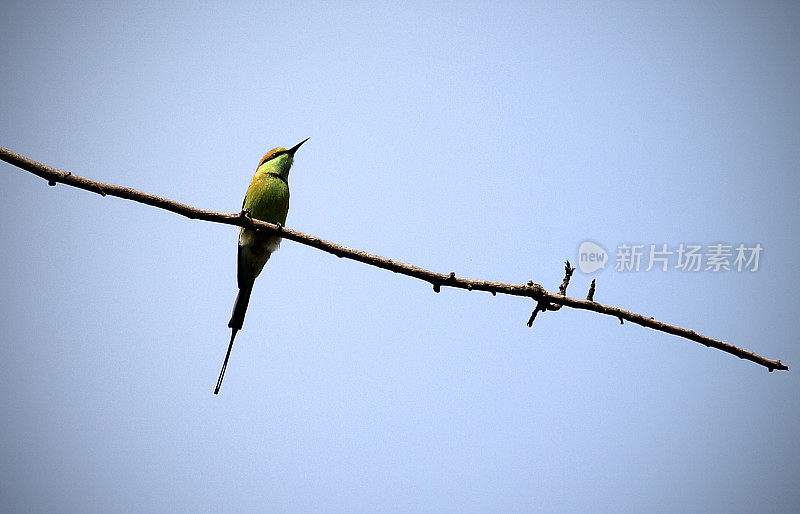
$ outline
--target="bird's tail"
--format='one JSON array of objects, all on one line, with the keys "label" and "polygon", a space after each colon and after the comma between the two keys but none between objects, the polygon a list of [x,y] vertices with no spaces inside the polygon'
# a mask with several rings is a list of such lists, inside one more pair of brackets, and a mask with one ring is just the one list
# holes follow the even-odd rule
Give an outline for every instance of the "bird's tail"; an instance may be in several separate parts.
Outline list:
[{"label": "bird's tail", "polygon": [[246,312],[249,302],[252,290],[252,284],[240,289],[235,302],[231,318],[227,327],[234,329],[234,333],[242,328]]},{"label": "bird's tail", "polygon": [[221,386],[224,376],[229,358],[233,344],[235,336],[238,330],[234,328],[232,331],[232,333],[230,341],[224,361],[221,369],[215,389],[213,394],[217,395]]},{"label": "bird's tail", "polygon": [[218,379],[214,392],[215,396],[219,392],[224,376],[236,334],[242,327],[246,311],[252,290],[252,285],[239,290],[234,307],[231,319],[228,325],[232,330],[231,337],[227,351]]}]

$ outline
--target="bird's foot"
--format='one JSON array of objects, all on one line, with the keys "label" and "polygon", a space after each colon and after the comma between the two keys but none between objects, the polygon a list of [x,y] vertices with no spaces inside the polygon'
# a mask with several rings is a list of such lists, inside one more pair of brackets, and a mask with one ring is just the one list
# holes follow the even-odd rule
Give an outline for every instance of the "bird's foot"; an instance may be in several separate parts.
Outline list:
[{"label": "bird's foot", "polygon": [[249,223],[249,228],[253,230],[258,231],[258,228],[254,226],[253,222],[254,218],[253,219],[249,209],[242,209],[240,213],[239,214],[240,218],[241,218],[248,221]]}]

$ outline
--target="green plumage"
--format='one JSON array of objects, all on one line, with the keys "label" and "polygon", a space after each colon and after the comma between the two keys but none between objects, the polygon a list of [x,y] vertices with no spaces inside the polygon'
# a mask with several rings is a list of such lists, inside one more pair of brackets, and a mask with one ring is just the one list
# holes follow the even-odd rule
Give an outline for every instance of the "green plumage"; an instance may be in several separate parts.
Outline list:
[{"label": "green plumage", "polygon": [[[248,211],[252,218],[273,223],[285,224],[289,206],[288,172],[292,162],[291,156],[285,154],[277,158],[266,162],[259,167],[251,182],[244,200],[242,209]],[[240,228],[237,278],[240,289],[250,286],[261,271],[272,253],[280,243],[280,237],[268,235],[262,235],[251,229]]]},{"label": "green plumage", "polygon": [[[252,218],[276,224],[285,224],[289,206],[289,196],[288,177],[295,152],[307,139],[288,150],[284,148],[275,148],[263,157],[251,181],[243,202],[243,211],[247,211]],[[272,252],[277,249],[280,243],[280,237],[266,233],[261,233],[253,229],[241,227],[239,233],[237,260],[237,280],[239,289],[229,325],[232,331],[227,353],[214,392],[218,394],[236,334],[242,327],[254,282],[268,260]]]}]

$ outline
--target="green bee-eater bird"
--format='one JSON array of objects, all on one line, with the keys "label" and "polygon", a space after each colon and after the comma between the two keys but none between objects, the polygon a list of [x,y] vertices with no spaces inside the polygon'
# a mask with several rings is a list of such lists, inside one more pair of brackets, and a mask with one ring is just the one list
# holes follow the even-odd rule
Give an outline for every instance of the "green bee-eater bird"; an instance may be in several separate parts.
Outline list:
[{"label": "green bee-eater bird", "polygon": [[[289,196],[288,177],[295,152],[308,138],[287,150],[281,147],[273,149],[264,156],[259,164],[244,198],[242,210],[249,213],[252,218],[284,226],[289,206]],[[254,282],[273,252],[278,248],[281,238],[275,235],[260,233],[253,229],[241,227],[239,231],[237,277],[239,290],[234,306],[232,316],[228,325],[232,330],[230,341],[214,392],[217,395],[220,389],[236,334],[242,327]]]}]

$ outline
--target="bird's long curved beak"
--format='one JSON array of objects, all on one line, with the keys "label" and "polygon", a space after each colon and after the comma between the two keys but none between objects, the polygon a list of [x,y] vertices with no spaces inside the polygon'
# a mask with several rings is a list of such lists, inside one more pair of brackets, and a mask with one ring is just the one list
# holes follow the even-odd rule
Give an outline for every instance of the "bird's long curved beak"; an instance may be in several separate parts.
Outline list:
[{"label": "bird's long curved beak", "polygon": [[302,141],[286,151],[286,153],[290,155],[291,156],[295,155],[294,154],[300,146],[304,144],[309,138],[307,138]]}]

